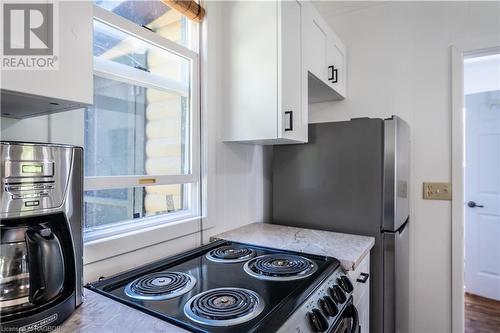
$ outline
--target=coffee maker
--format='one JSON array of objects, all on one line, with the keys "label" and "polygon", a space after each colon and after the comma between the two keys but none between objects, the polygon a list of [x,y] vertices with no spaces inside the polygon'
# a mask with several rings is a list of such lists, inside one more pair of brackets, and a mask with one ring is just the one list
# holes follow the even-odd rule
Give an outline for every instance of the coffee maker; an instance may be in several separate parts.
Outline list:
[{"label": "coffee maker", "polygon": [[82,215],[83,195],[82,148],[66,145],[12,142],[1,142],[1,161],[0,228],[0,314],[2,331],[21,332],[47,330],[55,327],[67,318],[82,302],[82,272],[83,268],[82,255]]}]

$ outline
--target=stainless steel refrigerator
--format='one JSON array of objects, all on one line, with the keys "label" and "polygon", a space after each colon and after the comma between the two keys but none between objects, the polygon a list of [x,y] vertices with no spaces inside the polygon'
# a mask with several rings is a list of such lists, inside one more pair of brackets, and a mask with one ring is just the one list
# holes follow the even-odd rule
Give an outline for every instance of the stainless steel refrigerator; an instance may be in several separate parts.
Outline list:
[{"label": "stainless steel refrigerator", "polygon": [[387,120],[360,118],[349,121],[309,124],[309,144],[275,146],[273,158],[273,223],[277,224],[364,235],[375,237],[375,244],[370,256],[370,333],[408,332],[409,321],[409,198],[408,194],[410,133],[408,125],[400,118],[394,116]]}]

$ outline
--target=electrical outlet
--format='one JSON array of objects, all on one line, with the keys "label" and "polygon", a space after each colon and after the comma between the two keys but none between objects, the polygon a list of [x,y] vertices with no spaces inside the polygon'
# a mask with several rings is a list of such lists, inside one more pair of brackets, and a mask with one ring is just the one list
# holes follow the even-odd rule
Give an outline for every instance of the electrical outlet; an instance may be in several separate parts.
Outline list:
[{"label": "electrical outlet", "polygon": [[451,183],[443,182],[423,182],[423,199],[428,200],[452,200]]}]

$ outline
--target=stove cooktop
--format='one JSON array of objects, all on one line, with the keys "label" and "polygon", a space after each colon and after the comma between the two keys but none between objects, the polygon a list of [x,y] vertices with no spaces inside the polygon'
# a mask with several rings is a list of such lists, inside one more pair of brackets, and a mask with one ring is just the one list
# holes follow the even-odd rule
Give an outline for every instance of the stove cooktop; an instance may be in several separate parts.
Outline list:
[{"label": "stove cooktop", "polygon": [[105,279],[87,285],[88,288],[115,300],[194,332],[270,332],[276,330],[285,322],[287,317],[296,310],[323,281],[336,271],[340,263],[334,258],[278,250],[227,241],[217,241],[197,249],[163,260]]}]

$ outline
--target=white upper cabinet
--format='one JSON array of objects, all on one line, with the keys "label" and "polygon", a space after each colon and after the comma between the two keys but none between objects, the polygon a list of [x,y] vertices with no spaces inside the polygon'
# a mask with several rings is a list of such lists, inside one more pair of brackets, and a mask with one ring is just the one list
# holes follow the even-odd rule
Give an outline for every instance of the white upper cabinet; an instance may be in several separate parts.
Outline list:
[{"label": "white upper cabinet", "polygon": [[314,103],[344,99],[346,96],[346,68],[345,47],[339,38],[309,2],[304,2],[302,7],[303,45],[303,54],[304,60],[303,65],[308,74],[308,103]]},{"label": "white upper cabinet", "polygon": [[21,118],[78,108],[93,103],[93,71],[92,48],[93,24],[93,1],[55,1],[55,5],[57,9],[54,13],[54,35],[55,49],[59,68],[54,70],[49,69],[41,70],[28,69],[24,70],[12,70],[2,69],[1,78],[2,116]]},{"label": "white upper cabinet", "polygon": [[327,56],[328,34],[327,36],[328,29],[319,15],[315,15],[313,8],[306,5],[305,4],[303,20],[304,57],[304,67],[313,75],[319,79],[326,82],[327,80]]},{"label": "white upper cabinet", "polygon": [[221,78],[223,117],[223,140],[228,141],[262,144],[294,143],[307,141],[307,117],[304,118],[302,100],[305,94],[302,70],[301,15],[301,4],[296,1],[270,2],[220,2],[221,10],[220,35],[223,39],[220,45],[220,57],[222,65]]},{"label": "white upper cabinet", "polygon": [[305,97],[305,76],[302,75],[302,54],[301,31],[301,5],[296,1],[287,1],[279,3],[278,12],[278,28],[278,45],[278,116],[282,118],[278,120],[278,138],[282,138],[291,142],[307,142],[307,108],[303,108],[302,101]]},{"label": "white upper cabinet", "polygon": [[219,37],[220,35],[218,59],[222,65],[220,73],[223,132],[222,136],[224,141],[260,144],[276,144],[305,143],[308,139],[308,104],[343,99],[346,95],[345,81],[346,77],[345,48],[340,40],[309,2],[295,1],[276,1],[272,2],[246,1],[220,2]]}]

